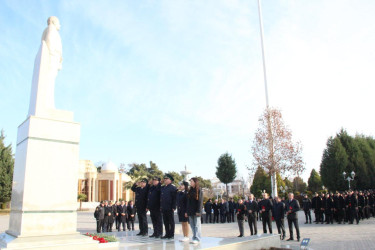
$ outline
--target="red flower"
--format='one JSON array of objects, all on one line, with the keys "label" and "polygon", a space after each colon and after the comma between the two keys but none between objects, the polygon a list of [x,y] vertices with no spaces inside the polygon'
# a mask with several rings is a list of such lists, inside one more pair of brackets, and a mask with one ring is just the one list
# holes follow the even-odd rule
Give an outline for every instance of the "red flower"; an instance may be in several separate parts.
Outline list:
[{"label": "red flower", "polygon": [[262,209],[265,209],[265,206],[262,206]]},{"label": "red flower", "polygon": [[290,205],[289,209],[292,210],[293,209]]},{"label": "red flower", "polygon": [[94,240],[98,240],[98,237],[96,236],[93,237]]}]

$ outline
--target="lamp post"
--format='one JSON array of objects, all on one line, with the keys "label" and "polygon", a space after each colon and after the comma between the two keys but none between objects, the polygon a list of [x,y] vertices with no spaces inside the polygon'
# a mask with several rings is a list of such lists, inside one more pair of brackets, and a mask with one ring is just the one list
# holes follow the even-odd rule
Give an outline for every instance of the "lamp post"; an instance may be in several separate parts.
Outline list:
[{"label": "lamp post", "polygon": [[353,170],[350,175],[352,176],[350,178],[349,174],[347,178],[346,175],[347,175],[346,172],[343,172],[344,181],[345,180],[349,181],[348,182],[349,188],[350,190],[350,181],[353,181],[355,176],[355,172]]}]

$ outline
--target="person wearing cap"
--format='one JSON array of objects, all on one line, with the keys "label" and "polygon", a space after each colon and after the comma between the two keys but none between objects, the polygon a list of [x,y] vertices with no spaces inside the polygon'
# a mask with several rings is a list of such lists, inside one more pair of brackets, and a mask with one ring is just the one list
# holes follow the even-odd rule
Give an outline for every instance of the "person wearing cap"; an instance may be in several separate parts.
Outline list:
[{"label": "person wearing cap", "polygon": [[148,236],[148,226],[146,213],[147,203],[148,190],[149,190],[148,180],[144,177],[140,182],[134,183],[131,189],[135,194],[135,206],[138,216],[139,226],[140,232],[136,235],[144,236]]},{"label": "person wearing cap", "polygon": [[160,208],[162,213],[165,229],[165,235],[160,238],[164,239],[174,239],[175,227],[174,216],[174,212],[176,209],[176,201],[177,189],[172,183],[174,180],[173,176],[169,174],[166,174],[163,179],[164,179],[164,185],[161,190],[160,203]]},{"label": "person wearing cap", "polygon": [[189,240],[189,230],[188,219],[189,218],[185,217],[187,203],[187,199],[188,187],[189,186],[188,182],[183,181],[179,187],[179,191],[177,194],[177,212],[179,220],[182,226],[183,238],[179,241],[184,242]]},{"label": "person wearing cap", "polygon": [[190,181],[190,188],[188,193],[187,202],[187,206],[185,216],[189,218],[189,222],[193,235],[191,243],[196,244],[200,243],[201,237],[201,217],[203,205],[203,195],[202,190],[200,187],[198,178],[191,178]]},{"label": "person wearing cap", "polygon": [[296,230],[297,237],[297,241],[300,241],[300,234],[298,221],[298,217],[297,213],[300,209],[300,206],[298,200],[294,199],[294,195],[293,193],[289,193],[288,195],[288,199],[285,205],[286,205],[286,211],[287,216],[288,224],[290,235],[289,239],[286,241],[293,241],[293,223]]},{"label": "person wearing cap", "polygon": [[147,211],[150,211],[150,215],[152,222],[154,231],[152,235],[150,235],[150,238],[159,238],[163,235],[163,231],[162,220],[160,209],[160,201],[161,189],[160,178],[158,177],[154,177],[152,181],[152,185],[149,189],[147,207]]}]

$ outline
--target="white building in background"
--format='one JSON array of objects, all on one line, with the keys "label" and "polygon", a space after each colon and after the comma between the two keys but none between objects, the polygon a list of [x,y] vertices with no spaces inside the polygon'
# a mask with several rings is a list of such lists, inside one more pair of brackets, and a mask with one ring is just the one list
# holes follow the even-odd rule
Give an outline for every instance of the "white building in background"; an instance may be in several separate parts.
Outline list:
[{"label": "white building in background", "polygon": [[120,199],[127,200],[133,200],[134,196],[132,191],[128,189],[125,189],[125,184],[131,180],[129,176],[123,173],[119,173],[118,168],[114,163],[110,161],[104,164],[99,173],[97,169],[91,160],[80,160],[79,165],[78,193],[78,194],[82,193],[87,195],[87,202],[94,202],[96,203],[105,200],[116,201]]},{"label": "white building in background", "polygon": [[[233,197],[234,195],[238,195],[242,196],[245,194],[247,197],[250,193],[250,188],[252,181],[250,178],[246,180],[242,178],[238,178],[233,181],[233,182],[228,184],[228,193],[229,197]],[[212,188],[214,193],[217,197],[222,197],[222,196],[226,191],[226,186],[223,182],[222,184],[219,179],[215,177],[215,178],[211,179]]]}]

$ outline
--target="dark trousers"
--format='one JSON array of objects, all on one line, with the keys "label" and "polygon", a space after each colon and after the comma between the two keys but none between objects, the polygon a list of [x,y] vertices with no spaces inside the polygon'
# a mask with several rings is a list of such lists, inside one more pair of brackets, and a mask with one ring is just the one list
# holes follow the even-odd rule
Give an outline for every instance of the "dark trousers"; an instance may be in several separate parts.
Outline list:
[{"label": "dark trousers", "polygon": [[221,223],[225,223],[226,219],[226,214],[224,213],[220,213],[221,221]]},{"label": "dark trousers", "polygon": [[306,221],[306,223],[309,222],[311,223],[311,211],[309,210],[304,210]]},{"label": "dark trousers", "polygon": [[349,221],[352,225],[354,220],[355,218],[358,225],[359,222],[358,211],[359,210],[354,209],[350,209],[348,210],[349,212]]},{"label": "dark trousers", "polygon": [[101,233],[104,225],[104,219],[101,219],[97,220],[97,233]]},{"label": "dark trousers", "polygon": [[150,210],[150,216],[152,221],[154,232],[153,234],[156,236],[163,236],[163,231],[162,218],[160,210]]},{"label": "dark trousers", "polygon": [[165,236],[170,237],[174,237],[175,229],[174,214],[173,210],[163,210],[162,212],[165,229],[165,233],[166,232]]},{"label": "dark trousers", "polygon": [[284,222],[284,218],[279,219],[275,220],[276,222],[278,233],[279,234],[283,237],[285,236],[285,229]]},{"label": "dark trousers", "polygon": [[219,223],[219,214],[218,213],[214,213],[214,218],[213,223]]},{"label": "dark trousers", "polygon": [[292,216],[288,216],[288,224],[290,235],[290,239],[293,239],[293,223],[296,230],[297,235],[297,239],[300,239],[300,233],[299,228],[297,215],[290,215]]},{"label": "dark trousers", "polygon": [[207,222],[212,223],[212,214],[210,213],[206,213],[205,219],[205,223],[209,223]]},{"label": "dark trousers", "polygon": [[115,223],[116,229],[120,229],[119,228],[121,217],[120,215],[119,215],[115,217]]},{"label": "dark trousers", "polygon": [[127,227],[130,232],[130,230],[131,228],[134,232],[134,218],[131,219],[127,219]]},{"label": "dark trousers", "polygon": [[267,233],[267,229],[266,226],[268,223],[269,233],[272,234],[272,219],[269,212],[262,212],[262,216],[263,230],[264,233]]},{"label": "dark trousers", "polygon": [[333,211],[327,210],[326,211],[326,223],[329,224],[329,223],[333,224]]},{"label": "dark trousers", "polygon": [[231,211],[230,214],[230,220],[231,222],[235,222],[235,218],[234,220],[235,216],[233,215],[235,215],[234,211]]},{"label": "dark trousers", "polygon": [[257,216],[255,214],[253,215],[250,214],[248,217],[248,222],[250,229],[251,235],[257,234]]},{"label": "dark trousers", "polygon": [[123,231],[126,231],[125,225],[126,223],[126,214],[125,216],[121,216],[119,221],[118,222],[118,231],[121,231],[121,227],[122,225]]},{"label": "dark trousers", "polygon": [[243,236],[244,234],[244,220],[237,219],[239,220],[237,220],[238,224],[240,233],[240,236]]},{"label": "dark trousers", "polygon": [[139,210],[137,211],[139,224],[140,233],[143,234],[148,234],[148,225],[147,221],[146,210]]}]

